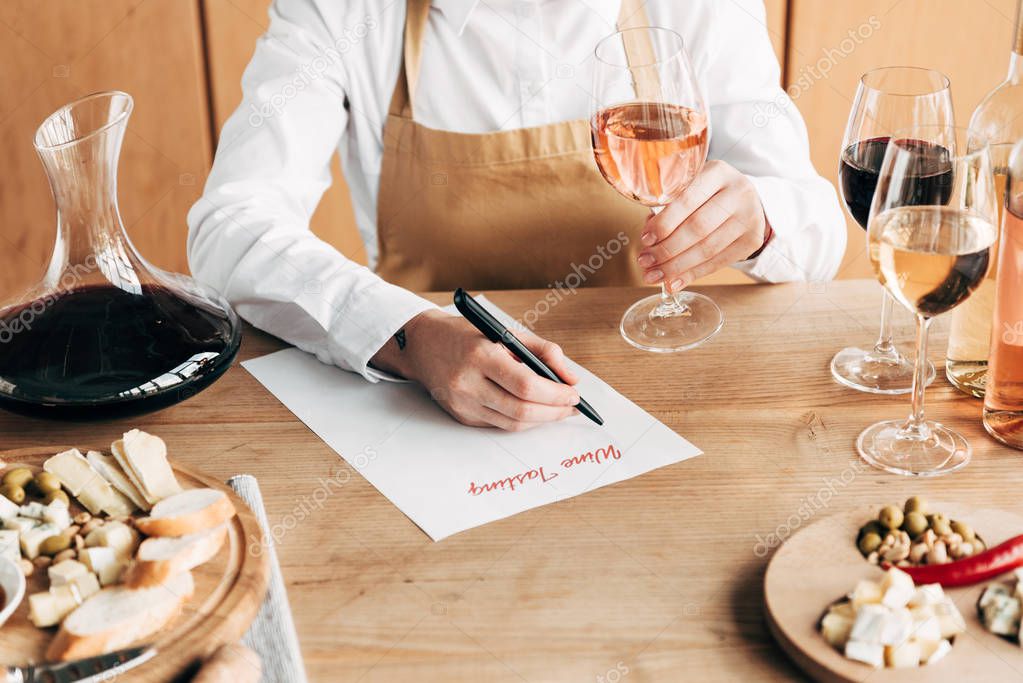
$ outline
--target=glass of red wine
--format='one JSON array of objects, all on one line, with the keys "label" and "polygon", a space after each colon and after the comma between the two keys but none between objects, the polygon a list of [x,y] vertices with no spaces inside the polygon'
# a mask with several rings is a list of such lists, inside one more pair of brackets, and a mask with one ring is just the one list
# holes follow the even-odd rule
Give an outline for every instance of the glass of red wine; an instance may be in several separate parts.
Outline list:
[{"label": "glass of red wine", "polygon": [[[938,71],[913,67],[884,67],[867,72],[861,78],[850,114],[843,142],[839,168],[839,178],[842,197],[852,217],[865,231],[881,166],[890,137],[895,130],[919,125],[953,125],[954,119],[948,78]],[[831,363],[831,372],[837,382],[854,389],[877,394],[903,394],[911,391],[915,364],[896,347],[892,327],[893,301],[886,289],[882,310],[880,334],[873,348],[847,347],[836,354]],[[928,143],[923,141],[911,151],[925,156],[929,154]],[[934,178],[922,177],[905,181],[927,186]],[[926,383],[933,381],[935,374],[933,365],[928,360]]]},{"label": "glass of red wine", "polygon": [[[652,27],[624,29],[603,39],[597,46],[591,124],[593,148],[597,165],[608,184],[627,198],[655,210],[679,198],[702,170],[708,151],[708,114],[680,35],[671,29]],[[692,291],[670,291],[663,281],[660,294],[641,299],[627,310],[619,328],[625,340],[640,349],[655,352],[673,352],[697,347],[718,332],[723,324],[723,313],[710,298]]]},{"label": "glass of red wine", "polygon": [[979,287],[988,272],[996,236],[997,204],[992,164],[986,141],[969,130],[947,126],[919,126],[894,133],[884,156],[869,219],[868,250],[872,267],[888,292],[917,318],[917,344],[911,415],[907,419],[885,420],[865,429],[857,439],[857,448],[864,460],[877,467],[902,475],[934,476],[949,473],[968,464],[972,448],[963,436],[939,422],[925,419],[923,406],[927,375],[927,333],[933,318],[960,305]]}]

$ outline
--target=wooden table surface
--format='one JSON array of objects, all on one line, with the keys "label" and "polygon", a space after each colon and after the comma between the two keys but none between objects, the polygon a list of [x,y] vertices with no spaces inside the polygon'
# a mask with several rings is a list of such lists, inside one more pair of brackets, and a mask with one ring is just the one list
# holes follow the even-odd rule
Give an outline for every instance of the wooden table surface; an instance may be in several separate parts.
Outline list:
[{"label": "wooden table surface", "polygon": [[[539,317],[536,331],[560,343],[571,356],[705,451],[702,456],[434,543],[240,368],[235,366],[217,385],[184,403],[145,418],[89,424],[55,423],[0,413],[0,448],[54,443],[107,443],[129,427],[139,426],[166,438],[173,458],[222,479],[245,471],[259,477],[310,676],[314,681],[678,681],[791,680],[799,676],[766,632],[761,606],[763,571],[776,542],[821,516],[862,504],[887,503],[920,493],[932,499],[994,505],[1023,514],[1018,483],[1023,454],[993,443],[980,427],[980,402],[957,393],[940,374],[928,392],[928,413],[961,430],[974,446],[974,459],[964,471],[928,482],[869,470],[855,455],[854,438],[868,423],[907,414],[909,397],[877,397],[842,388],[829,377],[828,360],[843,345],[868,342],[876,336],[881,292],[875,281],[707,287],[727,316],[723,332],[702,348],[668,356],[638,352],[619,338],[617,325],[624,308],[643,293],[637,289],[578,290]],[[543,291],[488,292],[491,299],[517,318],[536,306]],[[249,358],[282,348],[281,342],[249,329],[240,357]],[[938,364],[944,352],[946,325],[940,320],[932,328],[931,358]],[[913,338],[909,315],[899,319],[900,339]]]}]

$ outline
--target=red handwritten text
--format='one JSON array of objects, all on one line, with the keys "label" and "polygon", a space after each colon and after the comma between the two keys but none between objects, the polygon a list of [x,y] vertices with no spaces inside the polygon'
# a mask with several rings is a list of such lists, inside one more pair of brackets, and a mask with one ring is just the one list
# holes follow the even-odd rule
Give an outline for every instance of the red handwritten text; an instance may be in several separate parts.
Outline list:
[{"label": "red handwritten text", "polygon": [[469,487],[469,493],[476,496],[482,493],[498,490],[507,490],[514,491],[517,485],[521,485],[527,481],[538,479],[545,483],[557,477],[558,473],[552,473],[548,474],[544,472],[543,466],[523,472],[523,473],[492,482],[478,485],[473,481]]},{"label": "red handwritten text", "polygon": [[605,448],[601,448],[579,455],[571,457],[561,461],[561,465],[566,469],[585,463],[599,464],[612,459],[617,460],[621,458],[622,453],[611,444]]}]

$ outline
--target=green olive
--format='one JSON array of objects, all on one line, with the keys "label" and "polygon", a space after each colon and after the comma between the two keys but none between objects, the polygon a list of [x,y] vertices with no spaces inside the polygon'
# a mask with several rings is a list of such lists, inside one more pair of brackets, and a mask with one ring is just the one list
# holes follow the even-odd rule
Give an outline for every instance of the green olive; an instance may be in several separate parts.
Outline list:
[{"label": "green olive", "polygon": [[882,544],[882,537],[872,531],[863,535],[858,542],[858,546],[860,550],[864,555],[868,555],[876,550]]},{"label": "green olive", "polygon": [[874,533],[883,538],[888,532],[877,520],[871,520],[862,527],[860,529],[857,535],[857,544],[864,535],[870,533]]},{"label": "green olive", "polygon": [[39,549],[41,554],[51,556],[55,555],[67,549],[71,546],[72,540],[71,536],[67,534],[58,534],[47,538],[40,544]]},{"label": "green olive", "polygon": [[43,503],[48,505],[57,500],[62,501],[65,507],[70,507],[70,501],[68,496],[64,491],[57,489],[59,490],[51,491],[44,497]]},{"label": "green olive", "polygon": [[948,519],[943,517],[936,517],[931,520],[930,527],[938,537],[946,536],[952,533],[951,525]]},{"label": "green olive", "polygon": [[61,490],[61,482],[56,476],[48,472],[41,472],[35,476],[33,482],[35,487],[40,493],[44,495]]},{"label": "green olive", "polygon": [[903,530],[907,532],[911,538],[915,538],[926,531],[929,525],[925,516],[922,512],[916,511],[911,511],[905,514],[904,521],[902,526]]},{"label": "green olive", "polygon": [[885,527],[890,530],[898,529],[902,525],[904,516],[902,511],[896,506],[892,505],[888,505],[881,510],[878,516],[878,521]]},{"label": "green olive", "polygon": [[20,486],[5,483],[0,488],[0,495],[2,495],[12,502],[20,505],[25,501],[26,495],[25,490]]},{"label": "green olive", "polygon": [[10,485],[22,488],[28,485],[33,478],[33,474],[31,470],[24,467],[19,467],[11,470],[5,473],[2,480],[4,485]]},{"label": "green olive", "polygon": [[953,520],[950,524],[951,531],[960,535],[965,542],[972,542],[975,538],[975,533],[971,527],[965,523]]},{"label": "green olive", "polygon": [[913,496],[906,500],[904,507],[904,511],[907,513],[913,512],[926,513],[926,500],[918,496]]}]

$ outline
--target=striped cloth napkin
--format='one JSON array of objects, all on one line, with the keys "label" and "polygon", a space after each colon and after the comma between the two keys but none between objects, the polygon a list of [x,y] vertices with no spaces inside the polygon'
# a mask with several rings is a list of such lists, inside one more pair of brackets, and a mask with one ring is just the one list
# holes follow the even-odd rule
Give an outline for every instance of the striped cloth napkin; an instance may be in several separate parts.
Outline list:
[{"label": "striped cloth napkin", "polygon": [[272,541],[267,534],[268,520],[257,480],[251,475],[244,474],[232,477],[226,482],[249,506],[255,514],[263,531],[271,571],[267,596],[249,630],[242,639],[244,643],[261,656],[264,683],[305,683],[307,678],[283,578]]}]

